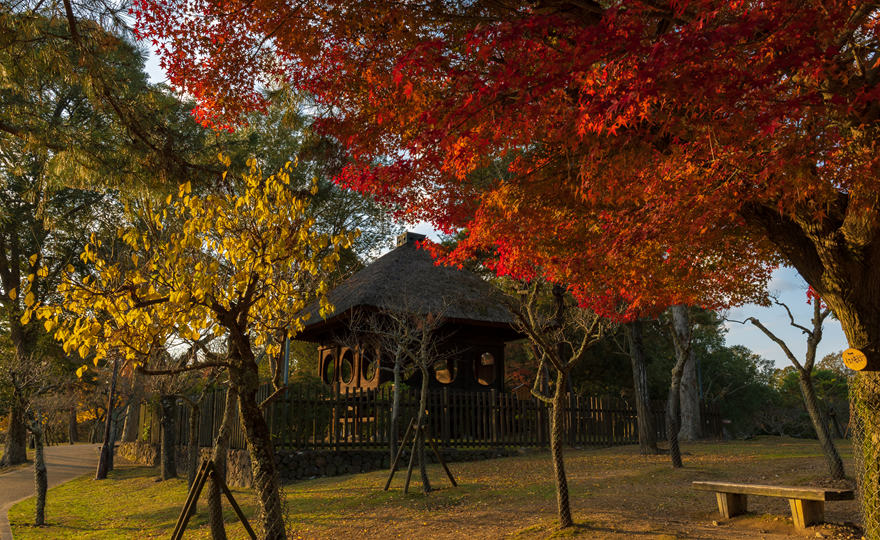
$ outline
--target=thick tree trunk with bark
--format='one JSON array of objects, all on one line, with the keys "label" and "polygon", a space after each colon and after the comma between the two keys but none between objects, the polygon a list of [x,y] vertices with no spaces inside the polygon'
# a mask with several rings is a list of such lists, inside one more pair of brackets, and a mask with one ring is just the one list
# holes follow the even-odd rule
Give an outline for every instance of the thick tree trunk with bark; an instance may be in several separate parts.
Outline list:
[{"label": "thick tree trunk with bark", "polygon": [[253,483],[259,502],[259,518],[263,534],[263,540],[284,540],[286,535],[279,483],[274,460],[274,451],[268,426],[256,401],[259,382],[256,362],[251,358],[229,369],[231,383],[239,388],[239,411],[246,436],[247,445],[251,460]]},{"label": "thick tree trunk with bark", "polygon": [[78,430],[77,411],[75,407],[69,412],[68,432],[68,436],[69,442],[72,445],[78,441]]},{"label": "thick tree trunk with bark", "polygon": [[673,468],[683,468],[678,435],[680,426],[679,422],[680,386],[686,363],[690,358],[690,346],[691,340],[689,312],[687,306],[677,305],[671,308],[672,320],[672,331],[677,361],[672,370],[671,377],[670,391],[667,399],[666,416],[667,433],[671,460]]},{"label": "thick tree trunk with bark", "polygon": [[644,351],[642,322],[637,320],[631,322],[626,325],[628,339],[630,346],[630,355],[632,366],[634,382],[634,391],[637,415],[640,455],[655,455],[660,453],[657,445],[651,409],[647,373],[647,356]]},{"label": "thick tree trunk with bark", "polygon": [[7,433],[3,456],[0,459],[0,467],[6,467],[23,463],[27,461],[27,425],[25,419],[25,410],[19,406],[17,399],[14,399],[10,411],[9,427]]},{"label": "thick tree trunk with bark", "polygon": [[679,440],[692,441],[702,438],[702,429],[700,411],[699,385],[697,376],[696,357],[695,352],[691,348],[690,357],[684,366],[680,390],[680,419]]},{"label": "thick tree trunk with bark", "polygon": [[[212,451],[212,458],[216,478],[225,482],[227,469],[228,446],[233,420],[239,397],[235,386],[230,386],[227,393],[222,421]],[[226,540],[226,534],[222,511],[222,490],[218,482],[212,478],[208,486],[208,499],[209,521],[212,536],[212,540]]]},{"label": "thick tree trunk with bark", "polygon": [[161,434],[161,455],[160,459],[161,475],[162,480],[166,480],[177,477],[175,454],[175,396],[171,395],[160,396],[161,418],[160,422]]},{"label": "thick tree trunk with bark", "polygon": [[573,526],[569,494],[562,447],[563,441],[564,409],[565,405],[564,400],[568,376],[568,370],[558,370],[555,391],[551,401],[550,444],[551,455],[555,476],[557,505],[559,521],[559,527],[563,529]]},{"label": "thick tree trunk with bark", "polygon": [[44,457],[44,450],[42,442],[43,429],[34,420],[31,424],[31,430],[34,436],[35,442],[35,454],[34,461],[36,502],[35,509],[35,519],[34,524],[42,527],[45,523],[45,509],[48,486],[47,477],[47,470]]}]

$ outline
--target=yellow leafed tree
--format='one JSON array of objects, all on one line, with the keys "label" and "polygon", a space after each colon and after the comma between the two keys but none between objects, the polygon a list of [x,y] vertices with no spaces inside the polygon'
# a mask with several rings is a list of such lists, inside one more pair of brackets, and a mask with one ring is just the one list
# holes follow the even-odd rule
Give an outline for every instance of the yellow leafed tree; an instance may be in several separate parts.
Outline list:
[{"label": "yellow leafed tree", "polygon": [[[305,321],[295,316],[309,302],[320,297],[323,315],[333,309],[324,297],[329,287],[327,279],[336,266],[340,250],[350,246],[358,231],[331,236],[315,230],[315,220],[307,214],[310,193],[290,186],[290,162],[279,172],[265,179],[255,160],[250,160],[236,195],[195,195],[187,183],[159,209],[144,201],[137,208],[143,226],[120,228],[116,245],[109,247],[94,237],[80,254],[91,270],[91,276],[76,275],[71,267],[59,291],[63,298],[60,306],[32,306],[24,317],[39,316],[68,352],[77,351],[84,358],[93,353],[95,363],[115,348],[145,373],[168,373],[149,369],[153,352],[175,340],[183,340],[203,352],[194,361],[171,372],[220,367],[228,369],[230,382],[237,388],[241,418],[251,456],[254,485],[261,503],[261,522],[265,539],[284,539],[285,533],[269,430],[260,411],[283,390],[275,376],[276,392],[260,405],[255,401],[259,384],[257,351],[278,354],[282,337],[295,335]],[[222,354],[206,350],[203,343],[220,338],[226,344]],[[220,158],[229,167],[229,158]]]}]

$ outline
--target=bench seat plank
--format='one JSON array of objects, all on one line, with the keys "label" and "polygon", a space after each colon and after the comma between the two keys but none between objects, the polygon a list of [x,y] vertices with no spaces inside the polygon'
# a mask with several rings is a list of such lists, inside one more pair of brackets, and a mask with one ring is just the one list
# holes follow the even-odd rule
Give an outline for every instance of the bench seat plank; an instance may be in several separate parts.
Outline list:
[{"label": "bench seat plank", "polygon": [[794,487],[776,486],[721,482],[693,482],[693,489],[723,493],[750,495],[760,495],[800,500],[819,501],[835,501],[854,500],[854,490],[801,487]]}]

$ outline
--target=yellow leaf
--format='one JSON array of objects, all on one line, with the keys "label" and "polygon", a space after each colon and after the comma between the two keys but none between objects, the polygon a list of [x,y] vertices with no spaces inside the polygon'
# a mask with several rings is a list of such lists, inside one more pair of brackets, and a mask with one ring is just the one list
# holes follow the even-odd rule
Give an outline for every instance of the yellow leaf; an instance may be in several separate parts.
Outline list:
[{"label": "yellow leaf", "polygon": [[166,199],[166,204],[170,204],[172,200],[172,195],[169,194],[167,198]]},{"label": "yellow leaf", "polygon": [[15,290],[14,288],[9,291],[9,298],[12,300],[14,300],[17,296],[16,288]]},{"label": "yellow leaf", "polygon": [[26,295],[25,300],[25,304],[28,308],[29,307],[35,302],[35,295],[31,292]]},{"label": "yellow leaf", "polygon": [[55,326],[55,322],[52,320],[47,320],[44,324],[44,325],[46,332],[51,332],[52,330]]},{"label": "yellow leaf", "polygon": [[76,374],[78,378],[81,378],[84,372],[88,369],[88,365],[84,365],[77,369]]},{"label": "yellow leaf", "polygon": [[35,265],[37,261],[39,256],[38,254],[33,254],[29,259],[29,261],[31,265]]}]

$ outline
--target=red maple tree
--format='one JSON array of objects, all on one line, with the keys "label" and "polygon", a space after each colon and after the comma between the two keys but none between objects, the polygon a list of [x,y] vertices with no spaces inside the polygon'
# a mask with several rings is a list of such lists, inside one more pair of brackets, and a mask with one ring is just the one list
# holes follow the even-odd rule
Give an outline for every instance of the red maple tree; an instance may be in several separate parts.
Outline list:
[{"label": "red maple tree", "polygon": [[793,266],[839,318],[850,345],[880,359],[880,212],[877,140],[880,111],[879,6],[855,1],[621,0],[612,3],[587,0],[399,3],[332,0],[302,3],[267,0],[137,0],[138,32],[156,40],[172,83],[199,98],[198,115],[205,124],[224,125],[264,103],[254,83],[286,83],[311,93],[324,114],[317,127],[346,145],[353,161],[339,181],[397,207],[410,220],[429,220],[444,231],[466,227],[470,234],[448,258],[454,262],[478,249],[491,252],[496,271],[526,278],[538,268],[551,281],[569,283],[582,300],[626,298],[634,310],[651,311],[675,303],[697,303],[712,307],[759,298],[770,270],[779,260]]}]

